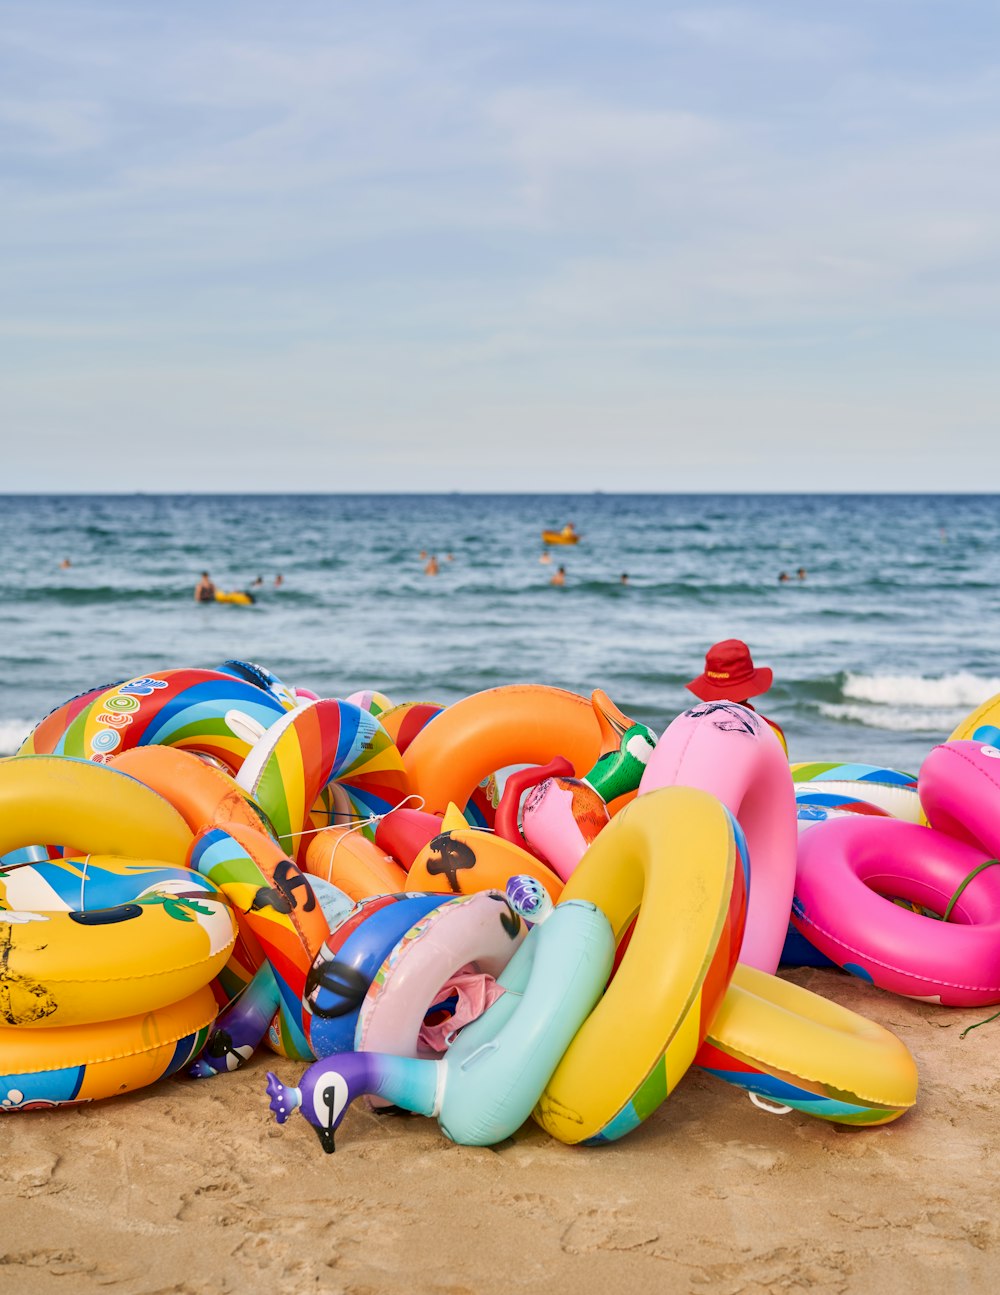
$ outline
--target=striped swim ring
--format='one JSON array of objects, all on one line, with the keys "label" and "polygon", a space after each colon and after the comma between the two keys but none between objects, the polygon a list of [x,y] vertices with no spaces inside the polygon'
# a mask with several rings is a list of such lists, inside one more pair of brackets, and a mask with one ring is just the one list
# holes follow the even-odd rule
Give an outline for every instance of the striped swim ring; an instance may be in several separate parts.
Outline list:
[{"label": "striped swim ring", "polygon": [[238,771],[260,733],[286,713],[286,708],[268,690],[215,670],[175,669],[149,673],[88,696],[85,704],[79,709],[76,698],[45,718],[26,739],[18,754],[61,754],[101,762],[121,751],[137,746],[155,744],[181,747],[216,758],[232,772]]},{"label": "striped swim ring", "polygon": [[[408,786],[400,755],[378,720],[358,707],[337,699],[307,703],[284,715],[263,734],[243,764],[237,780],[273,822],[284,850],[304,858],[306,846],[304,835],[310,829],[310,813],[325,788],[340,788],[342,822],[384,814],[406,797]],[[366,835],[374,836],[374,827],[365,827]]]}]

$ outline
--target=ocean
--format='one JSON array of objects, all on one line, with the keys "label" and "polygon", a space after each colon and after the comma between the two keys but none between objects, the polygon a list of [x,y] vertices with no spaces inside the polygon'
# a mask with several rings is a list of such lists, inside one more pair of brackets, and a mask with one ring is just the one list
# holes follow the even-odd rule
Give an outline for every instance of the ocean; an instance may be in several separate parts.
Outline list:
[{"label": "ocean", "polygon": [[[212,666],[234,657],[262,663],[290,684],[340,698],[360,689],[376,689],[393,699],[450,703],[471,692],[513,682],[544,682],[585,694],[600,686],[630,716],[659,730],[694,700],[683,685],[703,669],[705,648],[720,638],[739,637],[749,644],[756,664],[774,668],[774,687],[755,704],[785,728],[792,760],[850,760],[916,771],[926,753],[976,705],[1000,691],[1000,669],[992,638],[998,627],[1000,519],[996,496],[830,495],[595,495],[81,495],[0,497],[2,639],[0,643],[0,753],[12,753],[43,715],[78,692],[168,666]],[[247,589],[261,579],[254,605],[196,604],[191,591],[205,568],[221,590]],[[581,543],[550,550],[551,563],[542,563],[541,531],[571,522]],[[439,575],[426,576],[421,552],[438,557]],[[565,586],[548,583],[559,564],[565,567]]]}]

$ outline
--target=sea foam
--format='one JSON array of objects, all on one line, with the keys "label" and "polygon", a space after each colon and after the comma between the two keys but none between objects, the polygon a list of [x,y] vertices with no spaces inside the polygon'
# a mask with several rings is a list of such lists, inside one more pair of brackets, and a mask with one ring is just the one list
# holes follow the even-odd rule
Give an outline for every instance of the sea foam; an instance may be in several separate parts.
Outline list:
[{"label": "sea foam", "polygon": [[962,708],[964,712],[973,709],[1000,692],[1000,677],[982,678],[963,671],[938,677],[898,674],[847,674],[842,687],[843,698],[850,700],[873,703],[878,705],[937,709]]},{"label": "sea foam", "polygon": [[8,756],[16,753],[34,726],[35,721],[25,720],[0,720],[0,756]]}]

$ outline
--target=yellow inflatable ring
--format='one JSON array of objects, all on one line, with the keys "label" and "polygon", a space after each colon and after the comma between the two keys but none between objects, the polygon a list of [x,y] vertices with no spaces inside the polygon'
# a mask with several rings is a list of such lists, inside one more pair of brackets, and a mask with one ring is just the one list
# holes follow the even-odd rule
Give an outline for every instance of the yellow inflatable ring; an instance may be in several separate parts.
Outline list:
[{"label": "yellow inflatable ring", "polygon": [[161,796],[132,777],[88,760],[52,755],[26,755],[0,759],[0,856],[27,845],[60,845],[84,852],[152,859],[183,866],[194,835],[179,812]]},{"label": "yellow inflatable ring", "polygon": [[[203,884],[195,894],[156,892],[108,908],[85,911],[1,911],[0,922],[0,1025],[53,1028],[127,1017],[161,1008],[187,997],[211,981],[226,964],[236,941],[236,924],[223,898],[205,894]],[[181,816],[164,798],[131,777],[95,763],[66,757],[40,755],[0,759],[0,854],[30,844],[72,846],[81,851],[185,866],[193,834]]]},{"label": "yellow inflatable ring", "polygon": [[574,1038],[538,1102],[533,1118],[549,1133],[567,1143],[614,1141],[638,1126],[667,1097],[693,1061],[730,980],[743,934],[746,911],[746,868],[742,838],[726,808],[706,791],[672,786],[640,795],[616,816],[591,845],[563,891],[561,901],[587,900],[605,912],[619,941],[638,910],[630,945],[606,993]]},{"label": "yellow inflatable ring", "polygon": [[203,1047],[219,1007],[210,988],[204,987],[186,999],[159,1010],[101,1024],[26,1031],[16,1028],[0,1028],[0,1111],[30,1110],[101,1099],[144,1087],[183,1068]]},{"label": "yellow inflatable ring", "polygon": [[916,1102],[918,1079],[915,1062],[905,1045],[887,1029],[801,987],[741,964],[736,967],[733,979],[695,1061],[702,1069],[782,1107],[796,1109],[826,1120],[849,1125],[876,1125],[890,1122],[909,1110]]},{"label": "yellow inflatable ring", "polygon": [[0,1024],[22,1027],[72,1026],[126,1017],[168,1006],[208,984],[227,964],[237,936],[233,912],[221,896],[211,897],[202,891],[186,894],[154,892],[112,907],[80,912],[0,911]]}]

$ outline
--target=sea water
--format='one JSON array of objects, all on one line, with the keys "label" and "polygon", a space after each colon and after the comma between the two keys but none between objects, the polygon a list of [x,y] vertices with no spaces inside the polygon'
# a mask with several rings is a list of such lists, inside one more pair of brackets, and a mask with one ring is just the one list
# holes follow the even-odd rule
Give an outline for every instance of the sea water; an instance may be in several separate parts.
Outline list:
[{"label": "sea water", "polygon": [[[82,690],[171,666],[212,666],[233,657],[264,663],[286,682],[331,697],[374,688],[397,700],[452,702],[467,694],[510,682],[539,682],[584,693],[601,686],[626,713],[660,730],[694,700],[683,685],[703,669],[705,649],[719,638],[743,638],[758,664],[773,667],[774,686],[756,705],[786,729],[792,759],[859,760],[915,771],[928,750],[977,704],[1000,691],[1000,663],[996,655],[1000,513],[995,496],[597,495],[0,496],[2,638],[0,642],[0,753],[11,753],[46,712]],[[206,568],[220,589],[247,589],[260,577],[254,606],[194,603],[192,587]],[[579,545],[551,548],[545,564],[540,531],[569,523],[581,534]],[[439,575],[424,575],[424,553],[438,557]],[[564,587],[549,584],[558,565],[566,567]]]}]

